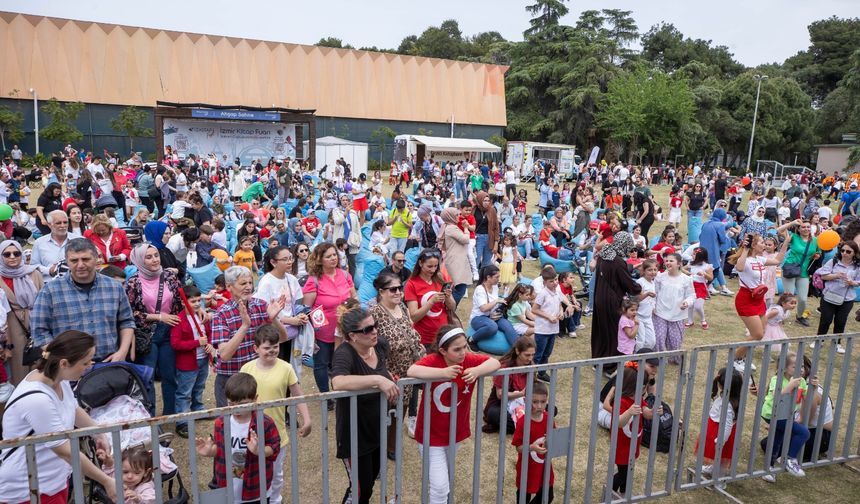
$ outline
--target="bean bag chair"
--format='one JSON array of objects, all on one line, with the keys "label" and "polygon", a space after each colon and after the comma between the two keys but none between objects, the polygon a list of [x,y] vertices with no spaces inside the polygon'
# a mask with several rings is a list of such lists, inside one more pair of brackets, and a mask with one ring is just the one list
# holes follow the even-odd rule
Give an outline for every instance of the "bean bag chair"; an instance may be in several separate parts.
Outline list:
[{"label": "bean bag chair", "polygon": [[688,229],[687,237],[688,242],[698,242],[702,226],[702,217],[690,217],[688,221],[687,231]]},{"label": "bean bag chair", "polygon": [[570,272],[574,271],[574,265],[573,261],[560,260],[549,255],[538,242],[536,245],[539,252],[539,256],[541,267],[550,264],[554,267],[557,273]]},{"label": "bean bag chair", "polygon": [[315,214],[322,224],[324,224],[328,222],[329,212],[326,210],[317,210],[316,209]]},{"label": "bean bag chair", "polygon": [[[376,298],[377,292],[373,285],[374,280],[385,266],[383,258],[379,255],[367,252],[368,256],[364,257],[361,274],[357,270],[355,282],[357,285],[358,298],[363,307],[368,308],[368,303],[372,300]],[[357,259],[361,259],[362,255],[365,251],[361,251]]]},{"label": "bean bag chair", "polygon": [[133,275],[137,272],[137,267],[133,265],[128,265],[124,270],[126,279],[130,278]]},{"label": "bean bag chair", "polygon": [[215,278],[222,273],[216,262],[212,261],[210,264],[197,268],[191,268],[187,269],[187,273],[197,287],[203,294],[214,288]]},{"label": "bean bag chair", "polygon": [[414,271],[415,265],[416,267],[418,257],[420,253],[420,247],[413,247],[405,252],[405,265],[410,271]]},{"label": "bean bag chair", "polygon": [[519,279],[519,283],[525,285],[532,285],[533,279],[531,279],[524,277],[521,276]]},{"label": "bean bag chair", "polygon": [[[356,271],[353,280],[357,290],[361,284],[365,283],[364,268],[365,264],[371,261],[375,258],[379,258],[381,261],[381,257],[374,254],[369,250],[369,243],[372,223],[367,223],[361,228],[362,242],[356,258]],[[370,285],[375,277],[375,276],[369,278]]]},{"label": "bean bag chair", "polygon": [[237,220],[235,221],[227,221],[225,224],[225,232],[227,236],[227,246],[228,252],[232,255],[235,251],[238,246],[237,230],[239,226],[241,226],[244,221],[242,220]]},{"label": "bean bag chair", "polygon": [[[482,352],[484,352],[495,355],[505,355],[511,348],[504,333],[502,331],[498,331],[495,335],[489,338],[480,341],[476,344]],[[469,326],[466,332],[468,337],[472,336],[474,332],[473,328]]]}]

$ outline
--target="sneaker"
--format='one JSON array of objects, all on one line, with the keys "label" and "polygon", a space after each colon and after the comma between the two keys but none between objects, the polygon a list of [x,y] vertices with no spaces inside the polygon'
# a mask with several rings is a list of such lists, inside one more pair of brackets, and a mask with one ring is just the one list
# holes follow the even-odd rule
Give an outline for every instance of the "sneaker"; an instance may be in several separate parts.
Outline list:
[{"label": "sneaker", "polygon": [[810,349],[814,349],[813,350],[816,348],[817,344],[816,342],[813,342],[808,345]]},{"label": "sneaker", "polygon": [[701,469],[702,474],[712,475],[713,466],[711,465],[703,465]]},{"label": "sneaker", "polygon": [[761,479],[767,482],[774,484],[776,483],[776,479],[775,475],[771,474],[766,474],[761,477]]},{"label": "sneaker", "polygon": [[710,287],[708,292],[712,295],[716,295],[720,292],[713,287]]},{"label": "sneaker", "polygon": [[538,380],[549,383],[550,381],[550,376],[544,371],[539,371],[536,376]]},{"label": "sneaker", "polygon": [[842,344],[837,344],[836,348],[836,352],[839,354],[845,354],[845,349]]},{"label": "sneaker", "polygon": [[786,468],[789,473],[796,477],[804,477],[805,473],[798,462],[796,458],[789,458],[786,463]]},{"label": "sneaker", "polygon": [[568,332],[568,337],[573,339],[577,338],[577,333],[575,332],[570,332],[569,334]]},{"label": "sneaker", "polygon": [[726,488],[726,483],[722,482],[719,482],[714,484],[714,487],[719,490],[725,490]]},{"label": "sneaker", "polygon": [[415,433],[417,421],[417,416],[409,416],[406,421],[407,429],[407,433],[411,438],[415,438]]},{"label": "sneaker", "polygon": [[728,288],[724,288],[718,293],[725,296],[732,296],[734,293],[730,290]]},{"label": "sneaker", "polygon": [[587,327],[583,324],[579,324],[577,327],[577,330],[581,330],[586,328]]},{"label": "sneaker", "polygon": [[480,348],[478,347],[477,343],[472,340],[473,339],[468,339],[468,345],[471,351],[475,353],[480,352]]},{"label": "sneaker", "polygon": [[[742,359],[738,359],[734,361],[733,366],[736,371],[742,374],[744,373],[746,366],[746,362]],[[750,367],[752,371],[756,371],[756,366],[752,363],[750,363]]]},{"label": "sneaker", "polygon": [[800,317],[796,318],[796,322],[801,325],[805,327],[810,327],[810,324],[806,318],[798,318]]},{"label": "sneaker", "polygon": [[182,424],[184,425],[177,425],[176,429],[175,430],[176,435],[184,439],[187,439],[189,434],[188,433],[188,429],[187,425]]},{"label": "sneaker", "polygon": [[709,329],[709,325],[707,321],[704,321],[701,323],[702,329],[706,330]]}]

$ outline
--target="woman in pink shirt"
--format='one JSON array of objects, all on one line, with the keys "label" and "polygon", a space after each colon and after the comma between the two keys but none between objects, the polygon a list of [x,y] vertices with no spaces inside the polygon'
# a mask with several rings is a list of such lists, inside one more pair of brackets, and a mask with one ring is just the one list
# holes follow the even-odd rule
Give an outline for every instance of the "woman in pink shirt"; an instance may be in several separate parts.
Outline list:
[{"label": "woman in pink shirt", "polygon": [[[342,341],[342,336],[335,333],[337,322],[337,307],[344,303],[347,299],[356,297],[356,291],[351,277],[343,270],[339,268],[339,257],[335,245],[329,242],[323,242],[316,246],[307,261],[307,271],[309,276],[303,288],[303,304],[312,308],[310,319],[315,328],[315,336],[318,349],[314,356],[314,376],[319,392],[329,392],[329,370],[334,350]],[[334,403],[330,402],[329,409],[333,409]]]}]

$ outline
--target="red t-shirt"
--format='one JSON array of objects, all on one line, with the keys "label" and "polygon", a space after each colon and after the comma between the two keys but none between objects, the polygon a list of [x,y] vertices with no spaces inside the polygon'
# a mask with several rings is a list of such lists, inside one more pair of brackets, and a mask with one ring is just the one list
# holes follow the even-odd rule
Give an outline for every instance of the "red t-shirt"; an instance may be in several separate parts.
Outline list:
[{"label": "red t-shirt", "polygon": [[558,252],[559,248],[551,244],[551,238],[552,232],[551,228],[544,227],[541,231],[539,235],[539,240],[542,246],[548,255],[554,258],[558,258]]},{"label": "red t-shirt", "polygon": [[679,197],[675,196],[671,198],[670,202],[670,206],[673,208],[681,208],[683,201],[683,199]]},{"label": "red t-shirt", "polygon": [[[633,424],[636,420],[634,415],[626,425],[622,426],[617,425],[617,418],[612,418],[613,428],[617,428],[617,440],[615,462],[618,465],[627,465],[629,461],[629,455],[632,447],[635,445],[635,453],[634,458],[638,458],[639,454],[640,444],[639,439],[642,434],[644,417],[638,418],[638,429],[635,442],[631,443],[631,439],[633,436],[632,428]],[[620,407],[619,416],[622,414],[634,404],[634,400],[628,397],[622,396],[620,400]]]},{"label": "red t-shirt", "polygon": [[[429,345],[435,343],[436,335],[439,329],[449,322],[444,302],[440,302],[434,304],[422,319],[413,323],[415,330],[420,334],[422,344]],[[416,300],[419,309],[435,294],[442,292],[442,285],[437,282],[428,283],[419,277],[408,279],[404,291],[404,298],[407,303]]]},{"label": "red t-shirt", "polygon": [[314,215],[311,215],[302,219],[302,225],[311,235],[315,235],[321,224],[318,218]]},{"label": "red t-shirt", "polygon": [[612,231],[611,226],[608,222],[604,222],[599,225],[599,232],[602,238],[609,243],[612,243],[614,239],[614,234]]},{"label": "red t-shirt", "polygon": [[269,238],[271,236],[271,232],[268,229],[264,228],[259,231],[260,240],[261,239]]},{"label": "red t-shirt", "polygon": [[476,220],[474,215],[460,215],[458,218],[458,225],[461,230],[469,234],[470,239],[474,239],[476,236],[474,230],[467,229],[467,224],[471,226],[476,226]]},{"label": "red t-shirt", "polygon": [[[529,452],[530,459],[528,465],[527,483],[526,492],[532,494],[538,492],[541,488],[543,480],[543,473],[546,454],[541,455],[533,451],[529,451],[527,446],[522,449]],[[542,420],[537,421],[532,418],[530,428],[530,436],[529,445],[546,435],[548,424],[549,414],[545,410]],[[515,431],[512,440],[512,446],[518,447],[524,444],[525,414],[517,420]],[[516,467],[516,487],[520,488],[522,461],[522,453],[518,453]],[[549,482],[551,488],[554,484],[554,472],[550,461]]]},{"label": "red t-shirt", "polygon": [[[474,384],[467,385],[463,380],[462,373],[458,377],[451,381],[433,383],[430,388],[431,397],[430,428],[430,446],[449,446],[449,433],[452,384],[457,383],[457,396],[456,443],[466,439],[471,436],[470,423],[472,393],[474,392]],[[414,364],[422,366],[436,368],[444,368],[448,367],[444,359],[437,351],[420,359]],[[462,365],[463,371],[479,365],[488,360],[489,356],[467,352]],[[419,406],[415,435],[415,440],[419,443],[423,443],[424,402],[422,397]],[[427,393],[426,385],[422,393]]]}]

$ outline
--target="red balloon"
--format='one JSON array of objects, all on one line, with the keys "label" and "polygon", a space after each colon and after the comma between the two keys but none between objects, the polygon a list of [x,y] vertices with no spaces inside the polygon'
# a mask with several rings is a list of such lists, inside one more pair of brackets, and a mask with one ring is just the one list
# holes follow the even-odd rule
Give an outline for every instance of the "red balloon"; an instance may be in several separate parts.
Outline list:
[{"label": "red balloon", "polygon": [[838,225],[841,221],[842,220],[842,216],[841,215],[837,215],[833,217],[833,220],[834,224]]}]

